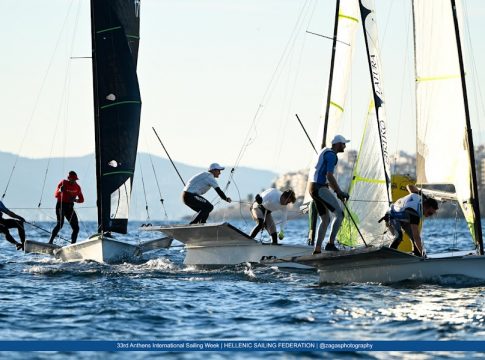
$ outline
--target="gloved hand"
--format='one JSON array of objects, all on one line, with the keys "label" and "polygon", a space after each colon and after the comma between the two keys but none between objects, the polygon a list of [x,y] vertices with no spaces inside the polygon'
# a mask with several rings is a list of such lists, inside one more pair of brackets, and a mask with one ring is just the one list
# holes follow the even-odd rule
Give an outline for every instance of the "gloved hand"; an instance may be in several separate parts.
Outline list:
[{"label": "gloved hand", "polygon": [[24,221],[25,223],[25,219],[23,217],[19,216],[18,215],[18,220],[23,223]]},{"label": "gloved hand", "polygon": [[342,201],[347,201],[349,198],[350,197],[348,193],[341,191],[338,194],[337,192],[337,197]]},{"label": "gloved hand", "polygon": [[226,200],[226,202],[231,203],[232,202],[231,198],[227,197]]},{"label": "gloved hand", "polygon": [[285,239],[284,238],[284,231],[282,230],[281,229],[278,235],[278,238],[281,240]]},{"label": "gloved hand", "polygon": [[59,192],[61,192],[61,194],[64,190],[64,186],[63,185],[59,188]]}]

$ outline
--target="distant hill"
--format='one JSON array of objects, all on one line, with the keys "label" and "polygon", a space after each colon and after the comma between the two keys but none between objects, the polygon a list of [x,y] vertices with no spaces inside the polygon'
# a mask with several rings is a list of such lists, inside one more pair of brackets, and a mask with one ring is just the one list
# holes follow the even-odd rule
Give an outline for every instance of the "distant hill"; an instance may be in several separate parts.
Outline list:
[{"label": "distant hill", "polygon": [[[79,183],[82,188],[86,200],[84,204],[76,205],[81,220],[96,220],[95,169],[94,155],[67,158],[33,159],[21,157],[8,153],[0,152],[0,162],[3,166],[0,170],[0,191],[3,196],[12,173],[4,201],[6,206],[30,219],[48,221],[54,219],[54,212],[55,200],[53,194],[58,182],[67,176],[68,171],[75,170],[80,178]],[[132,196],[132,206],[130,212],[130,219],[143,221],[147,219],[145,192],[150,216],[152,220],[166,219],[161,206],[160,196],[152,166],[155,170],[168,219],[175,220],[194,213],[183,204],[181,199],[182,183],[168,160],[157,156],[141,153],[138,157]],[[256,193],[270,186],[277,177],[276,173],[244,167],[238,167],[235,172],[235,181],[229,186],[228,195],[234,200],[246,201],[248,195]],[[198,172],[208,170],[205,168],[176,163],[178,169],[185,181]],[[220,187],[224,189],[230,174],[229,166],[218,180]],[[214,190],[210,190],[206,195],[207,199],[211,201],[218,198]],[[219,206],[224,206],[228,203],[222,202]],[[40,209],[37,208],[40,201]]]}]

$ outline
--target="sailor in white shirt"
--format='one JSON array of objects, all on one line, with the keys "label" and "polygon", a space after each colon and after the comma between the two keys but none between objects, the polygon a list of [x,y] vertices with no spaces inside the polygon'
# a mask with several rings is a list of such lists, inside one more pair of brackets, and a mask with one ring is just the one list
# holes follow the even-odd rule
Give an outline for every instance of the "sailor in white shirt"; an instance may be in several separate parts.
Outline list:
[{"label": "sailor in white shirt", "polygon": [[[283,192],[277,190],[277,189],[272,188],[264,191],[263,193],[256,195],[256,200],[251,207],[251,214],[253,218],[257,223],[250,235],[253,239],[264,226],[272,238],[272,245],[278,245],[278,236],[281,241],[284,237],[284,229],[287,219],[287,204],[296,202],[296,197],[293,190],[287,190]],[[282,213],[282,221],[279,234],[277,235],[276,227],[272,216],[272,212],[280,210]]]},{"label": "sailor in white shirt", "polygon": [[230,203],[231,199],[225,195],[223,191],[220,188],[216,180],[219,176],[224,167],[223,167],[217,163],[212,163],[207,172],[202,172],[193,176],[188,182],[186,186],[184,187],[182,197],[184,203],[194,211],[198,212],[197,216],[189,224],[206,223],[208,216],[213,209],[213,205],[208,200],[201,196],[207,192],[212,186],[222,199]]}]

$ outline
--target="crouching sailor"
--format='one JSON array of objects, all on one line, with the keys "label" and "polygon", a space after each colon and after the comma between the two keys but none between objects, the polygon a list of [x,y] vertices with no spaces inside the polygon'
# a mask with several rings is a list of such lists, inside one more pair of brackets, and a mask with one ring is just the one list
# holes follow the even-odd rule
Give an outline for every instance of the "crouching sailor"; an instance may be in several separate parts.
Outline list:
[{"label": "crouching sailor", "polygon": [[[7,208],[0,200],[0,233],[4,234],[7,241],[15,245],[18,250],[22,250],[24,246],[25,240],[25,234],[24,225],[25,219]],[[20,243],[15,240],[12,236],[8,230],[16,227],[20,239]],[[3,218],[3,214],[9,215],[10,219]]]},{"label": "crouching sailor", "polygon": [[[250,237],[255,238],[259,231],[265,227],[272,239],[272,245],[278,245],[278,238],[283,241],[284,235],[284,230],[287,219],[288,210],[287,205],[296,201],[296,196],[293,190],[289,189],[282,192],[276,189],[272,188],[266,190],[260,194],[256,195],[256,199],[251,207],[251,216],[256,222],[256,226],[251,230]],[[277,234],[277,229],[272,214],[273,211],[279,211],[282,213],[282,221],[279,234]]]},{"label": "crouching sailor", "polygon": [[417,256],[424,256],[423,243],[420,235],[419,222],[424,217],[429,217],[436,213],[438,209],[438,202],[434,199],[423,195],[419,189],[413,185],[407,185],[407,190],[411,193],[401,198],[391,205],[384,218],[389,229],[394,238],[393,242],[391,243],[390,248],[397,249],[403,238],[402,230],[404,230],[411,240],[414,248],[413,252]]}]

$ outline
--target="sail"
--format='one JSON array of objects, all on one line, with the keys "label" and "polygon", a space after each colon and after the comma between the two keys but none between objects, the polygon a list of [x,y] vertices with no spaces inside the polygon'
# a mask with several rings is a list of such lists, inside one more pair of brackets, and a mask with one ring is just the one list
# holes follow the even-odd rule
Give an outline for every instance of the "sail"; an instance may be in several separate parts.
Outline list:
[{"label": "sail", "polygon": [[[387,148],[388,144],[386,119],[381,66],[379,51],[377,25],[375,20],[374,5],[373,1],[360,1],[360,6],[373,93],[373,98],[371,102],[358,155],[356,162],[349,192],[351,197],[346,206],[352,218],[346,217],[339,233],[339,242],[349,246],[357,246],[364,245],[364,240],[367,245],[374,245],[381,244],[385,239],[383,235],[386,229],[384,222],[378,223],[378,220],[387,212],[390,202],[390,167]],[[360,230],[360,235],[356,229]]]},{"label": "sail", "polygon": [[334,41],[334,47],[333,56],[329,78],[329,82],[327,98],[323,106],[317,144],[321,144],[322,149],[329,138],[330,140],[339,130],[344,111],[347,92],[351,71],[351,66],[355,34],[359,21],[359,13],[358,0],[341,0],[336,2],[338,3],[338,14],[336,20],[336,33]]},{"label": "sail", "polygon": [[94,96],[97,197],[99,232],[113,231],[126,234],[127,229],[130,198],[136,159],[140,121],[141,101],[136,71],[139,31],[139,1],[127,0],[91,0],[93,63],[93,90]]},{"label": "sail", "polygon": [[456,9],[458,29],[454,25],[452,2],[433,0],[413,0],[415,55],[417,140],[417,184],[454,184],[457,198],[475,239],[474,225],[478,217],[473,208],[472,163],[470,155],[472,151],[467,133],[467,125],[466,106],[460,64],[457,31],[463,28],[461,22],[461,8],[458,0]]},{"label": "sail", "polygon": [[382,160],[380,138],[374,102],[371,101],[368,114],[365,121],[364,131],[354,169],[349,192],[350,198],[346,205],[352,217],[347,213],[341,226],[338,236],[339,242],[345,245],[355,247],[364,245],[361,235],[367,245],[380,245],[387,239],[383,236],[386,230],[385,222],[378,223],[379,219],[387,212],[389,205],[387,182]]},{"label": "sail", "polygon": [[[352,65],[353,44],[355,39],[355,34],[359,21],[359,13],[358,0],[339,0],[337,4],[334,34],[332,58],[331,62],[327,97],[322,110],[316,144],[320,144],[321,148],[325,147],[326,138],[333,137],[340,128],[341,121],[343,116]],[[303,202],[302,209],[305,211],[312,199],[308,191],[308,183]]]}]

